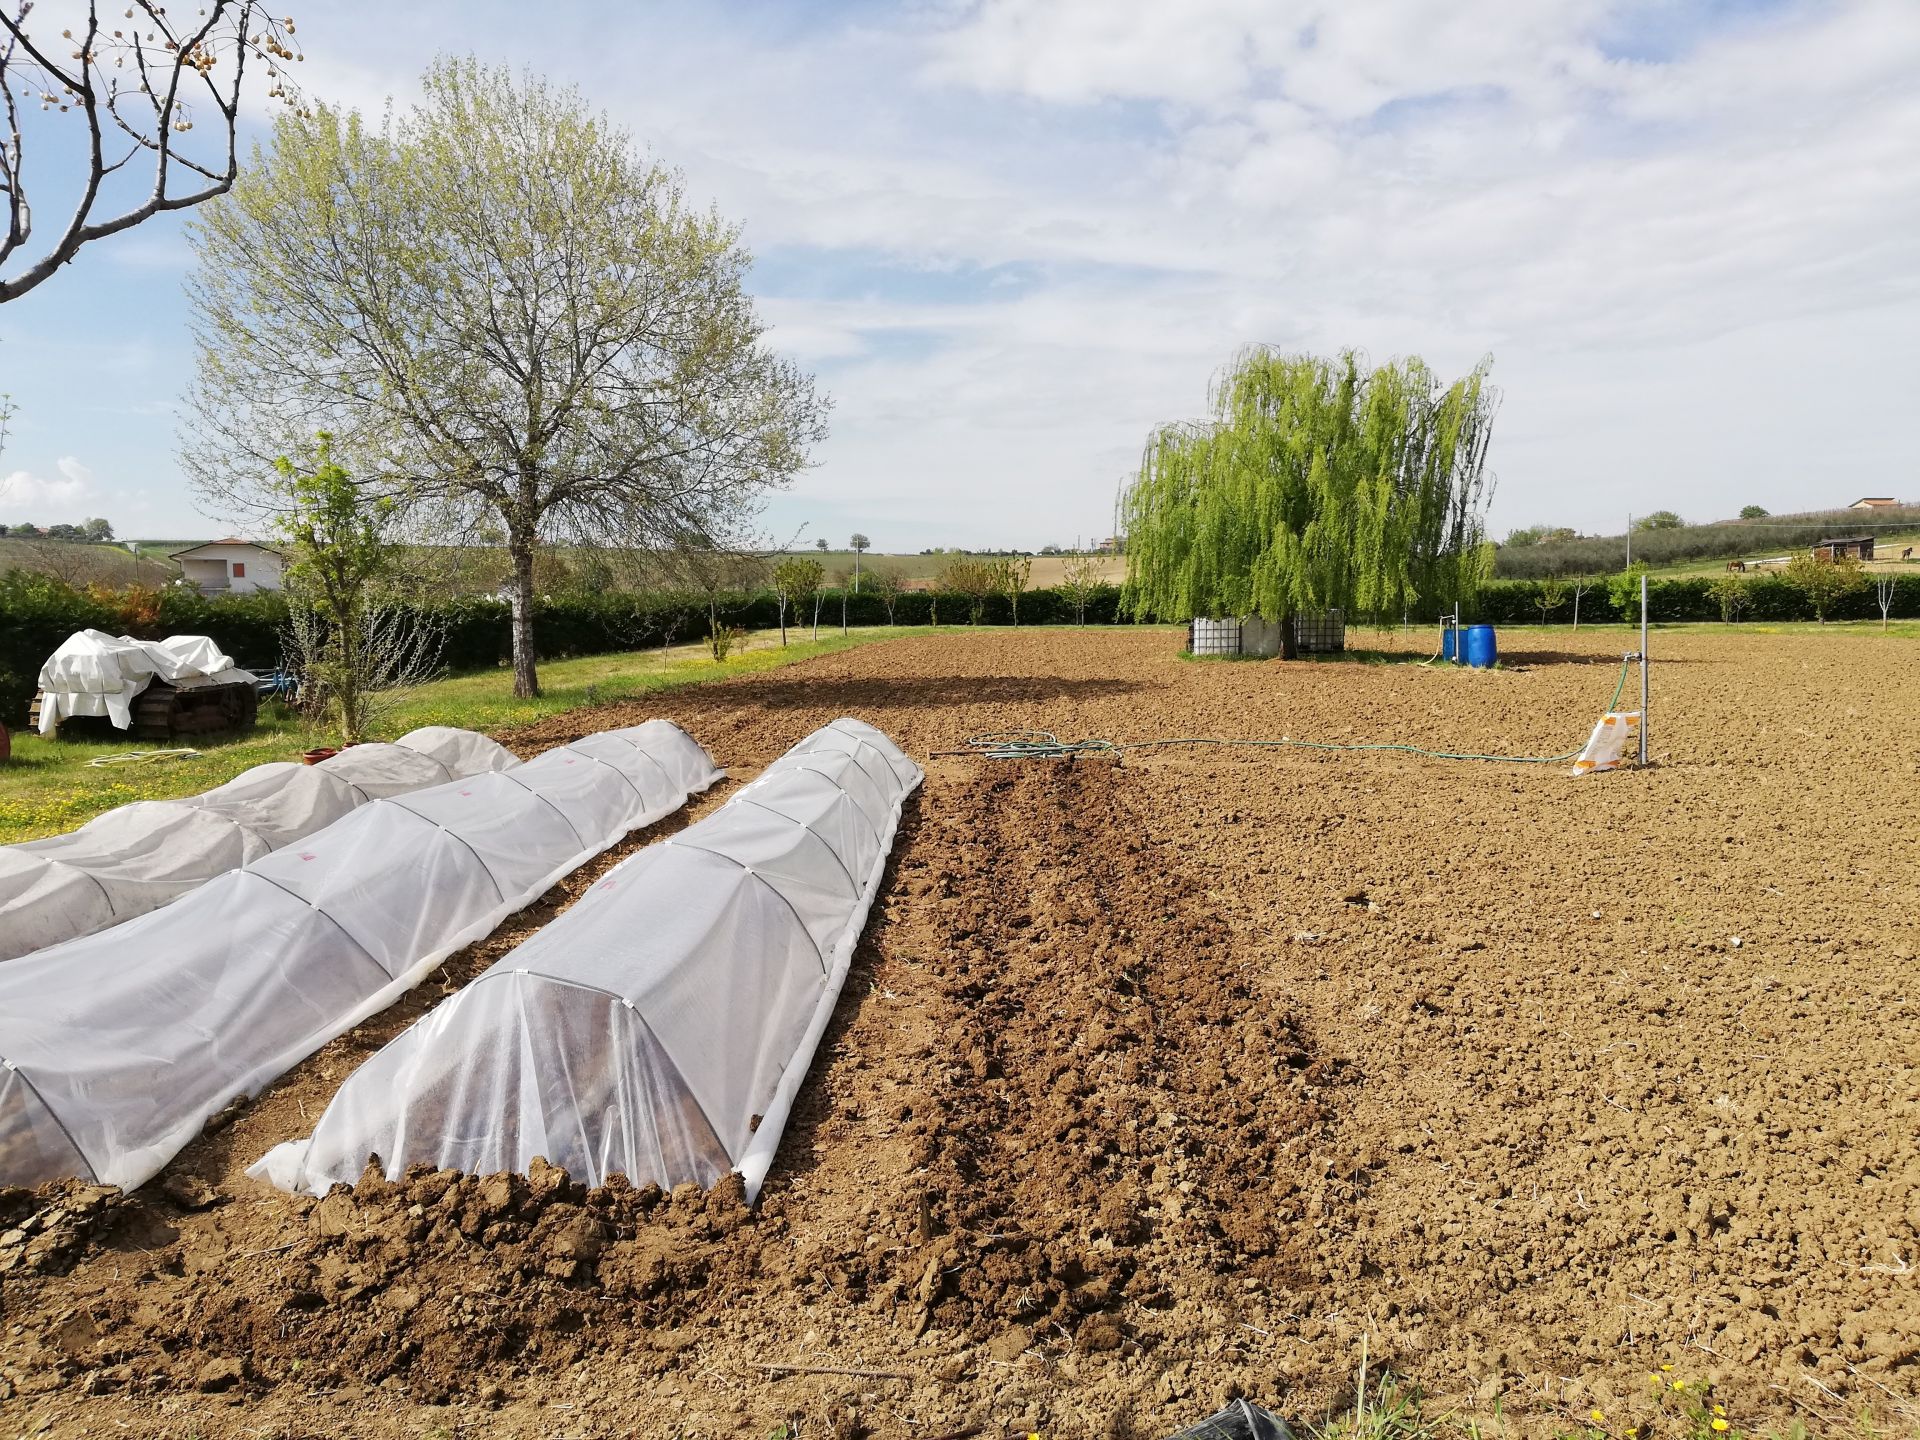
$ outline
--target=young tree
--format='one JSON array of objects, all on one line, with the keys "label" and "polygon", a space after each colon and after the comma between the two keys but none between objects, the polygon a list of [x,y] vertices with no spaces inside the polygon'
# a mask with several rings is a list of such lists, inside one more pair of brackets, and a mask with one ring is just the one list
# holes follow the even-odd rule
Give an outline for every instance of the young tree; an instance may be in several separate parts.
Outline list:
[{"label": "young tree", "polygon": [[1086,609],[1103,582],[1101,563],[1099,557],[1083,555],[1068,559],[1063,566],[1062,580],[1058,588],[1062,595],[1074,609],[1077,625],[1084,626]]},{"label": "young tree", "polygon": [[1874,578],[1876,601],[1882,613],[1884,631],[1888,628],[1891,610],[1896,591],[1896,576],[1890,572],[1884,572]]},{"label": "young tree", "polygon": [[861,558],[872,542],[864,533],[856,532],[850,538],[849,545],[854,555],[853,578],[854,593],[858,593],[861,574]]},{"label": "young tree", "polygon": [[828,541],[823,537],[819,537],[816,541],[816,547],[822,553],[827,553],[829,549]]},{"label": "young tree", "polygon": [[897,566],[882,565],[869,572],[870,582],[886,611],[888,627],[894,626],[896,607],[905,587],[904,576]]},{"label": "young tree", "polygon": [[422,103],[380,128],[330,110],[283,120],[229,195],[202,209],[192,229],[200,267],[191,283],[199,364],[184,460],[203,495],[219,508],[246,513],[271,506],[252,484],[264,457],[286,448],[286,434],[328,427],[368,459],[370,493],[405,495],[415,527],[463,537],[491,523],[503,532],[511,568],[515,694],[539,693],[533,636],[534,556],[541,544],[579,539],[645,551],[733,551],[768,491],[788,484],[824,431],[824,406],[809,377],[772,354],[744,283],[749,260],[732,225],[687,203],[680,175],[640,156],[627,135],[569,91],[466,60],[441,60],[424,77]]},{"label": "young tree", "polygon": [[1567,585],[1559,579],[1549,579],[1540,583],[1536,592],[1535,605],[1541,609],[1543,626],[1549,623],[1549,615],[1566,603],[1569,593]]},{"label": "young tree", "polygon": [[1825,559],[1807,551],[1796,554],[1786,567],[1785,577],[1789,584],[1802,592],[1814,610],[1818,621],[1824,625],[1829,611],[1837,601],[1865,587],[1867,579],[1860,561],[1852,556],[1835,559]]},{"label": "young tree", "polygon": [[1754,520],[1768,517],[1770,513],[1766,508],[1756,504],[1751,504],[1743,507],[1739,512],[1739,518],[1743,520]]},{"label": "young tree", "polygon": [[998,568],[993,562],[957,555],[942,567],[936,582],[939,590],[964,600],[968,604],[970,623],[978,625],[983,615],[985,600],[999,588]]},{"label": "young tree", "polygon": [[810,595],[820,589],[822,566],[817,560],[795,556],[786,558],[774,566],[772,580],[779,611],[782,647],[787,645],[786,615],[790,605],[796,607],[801,597]]},{"label": "young tree", "polygon": [[704,536],[686,535],[673,548],[654,557],[658,577],[673,586],[701,596],[708,619],[707,643],[716,662],[723,661],[744,633],[723,614],[730,597],[736,598],[767,582],[766,553],[746,545],[726,547],[704,542]]},{"label": "young tree", "polygon": [[1635,563],[1624,570],[1608,577],[1606,582],[1609,599],[1614,609],[1623,620],[1636,619],[1638,615],[1641,580],[1648,572],[1648,567],[1643,563]]},{"label": "young tree", "polygon": [[1593,587],[1594,582],[1590,576],[1576,576],[1570,583],[1570,589],[1573,605],[1573,629],[1577,632],[1580,621],[1580,604],[1585,593]]},{"label": "young tree", "polygon": [[994,589],[1008,597],[1012,623],[1018,625],[1018,602],[1020,594],[1025,591],[1031,574],[1032,560],[1031,556],[1016,555],[994,562]]},{"label": "young tree", "polygon": [[1445,389],[1419,359],[1363,370],[1352,351],[1331,360],[1254,348],[1242,352],[1213,383],[1211,417],[1205,424],[1165,426],[1150,436],[1138,477],[1121,499],[1129,569],[1125,600],[1135,616],[1255,615],[1280,622],[1285,655],[1295,655],[1293,617],[1303,609],[1337,608],[1383,621],[1410,608],[1443,608],[1475,591],[1487,573],[1493,547],[1483,546],[1484,470],[1495,400],[1483,365]]},{"label": "young tree", "polygon": [[1708,587],[1708,595],[1718,606],[1724,623],[1734,623],[1751,598],[1745,574],[1731,572],[1717,576]]},{"label": "young tree", "polygon": [[849,567],[840,567],[833,574],[833,584],[839,593],[841,601],[843,635],[849,634],[848,615],[848,603],[851,586],[852,575]]},{"label": "young tree", "polygon": [[[231,189],[238,172],[236,127],[250,63],[265,71],[268,97],[297,107],[297,92],[283,66],[301,58],[292,47],[293,19],[274,17],[259,0],[206,0],[196,10],[137,0],[129,4],[46,5],[38,15],[32,0],[8,0],[0,9],[0,107],[7,123],[0,144],[0,193],[6,201],[5,229],[0,234],[0,303],[18,298],[51,277],[85,245],[132,228],[155,214],[196,206]],[[82,135],[62,136],[54,124],[43,122],[35,136],[61,202],[73,191],[79,198],[62,227],[34,258],[25,253],[36,229],[21,109],[33,105],[48,116],[71,115]],[[209,106],[216,124],[210,141],[188,141],[200,105]]]},{"label": "young tree", "polygon": [[285,580],[289,602],[289,639],[305,707],[331,719],[347,744],[362,740],[396,693],[428,679],[435,667],[440,636],[413,612],[400,610],[380,588],[393,576],[398,552],[393,533],[397,504],[389,499],[368,504],[344,467],[334,460],[331,436],[322,432],[304,464],[282,456],[275,467],[284,496],[279,532],[286,554]]}]

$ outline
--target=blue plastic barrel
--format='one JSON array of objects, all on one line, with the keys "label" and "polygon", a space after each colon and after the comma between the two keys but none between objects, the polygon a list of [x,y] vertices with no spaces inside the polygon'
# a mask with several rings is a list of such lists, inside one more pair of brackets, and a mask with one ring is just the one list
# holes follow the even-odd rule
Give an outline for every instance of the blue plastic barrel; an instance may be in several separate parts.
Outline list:
[{"label": "blue plastic barrel", "polygon": [[1442,633],[1441,656],[1442,661],[1451,662],[1455,660],[1456,637],[1461,633],[1455,626],[1445,626]]},{"label": "blue plastic barrel", "polygon": [[1474,625],[1466,628],[1463,645],[1465,663],[1471,668],[1493,668],[1498,658],[1494,627],[1487,625]]}]

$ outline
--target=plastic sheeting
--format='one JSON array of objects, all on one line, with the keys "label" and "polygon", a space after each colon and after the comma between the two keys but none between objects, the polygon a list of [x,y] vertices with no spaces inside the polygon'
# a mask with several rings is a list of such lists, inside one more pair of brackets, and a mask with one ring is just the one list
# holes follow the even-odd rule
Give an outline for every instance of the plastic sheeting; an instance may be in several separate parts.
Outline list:
[{"label": "plastic sheeting", "polygon": [[62,720],[77,716],[108,716],[116,729],[130,728],[132,702],[156,676],[180,688],[206,684],[255,681],[253,675],[240,669],[208,636],[176,636],[160,641],[143,641],[90,629],[72,634],[44,664],[37,680],[42,694],[40,733],[51,735]]},{"label": "plastic sheeting", "polygon": [[342,1087],[310,1138],[277,1147],[249,1172],[287,1189],[323,1193],[332,1182],[356,1180],[373,1154],[394,1178],[416,1162],[480,1173],[525,1169],[539,1155],[592,1185],[620,1172],[636,1184],[711,1183],[736,1169],[756,1196],[838,994],[890,852],[904,801],[922,780],[921,770],[876,728],[843,718],[807,738],[708,818],[620,863],[569,909],[365,1063]]},{"label": "plastic sheeting", "polygon": [[521,762],[497,742],[471,731],[436,725],[411,732],[396,742],[355,745],[315,767],[286,761],[264,764],[196,797],[124,805],[67,834],[0,848],[0,962],[118,924],[167,904],[214,878],[327,826],[365,803],[471,775],[509,769]]},{"label": "plastic sheeting", "polygon": [[393,1001],[456,950],[482,937],[576,866],[629,832],[666,816],[721,777],[704,750],[675,725],[652,721],[553,750],[509,771],[485,773],[363,806],[319,832],[215,879],[174,904],[103,933],[77,939],[0,967],[0,1185],[34,1185],[68,1174],[129,1188],[149,1178],[235,1096],[252,1094],[316,1049]]}]

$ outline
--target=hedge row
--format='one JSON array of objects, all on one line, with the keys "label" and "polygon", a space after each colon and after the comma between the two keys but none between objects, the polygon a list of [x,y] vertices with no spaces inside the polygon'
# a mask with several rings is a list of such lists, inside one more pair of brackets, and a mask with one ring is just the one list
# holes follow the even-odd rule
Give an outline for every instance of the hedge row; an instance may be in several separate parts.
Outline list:
[{"label": "hedge row", "polygon": [[[1649,618],[1656,622],[1720,621],[1720,606],[1709,592],[1716,575],[1649,578]],[[1490,581],[1471,604],[1463,606],[1463,615],[1483,623],[1504,624],[1541,623],[1543,614],[1538,604],[1545,581],[1512,579]],[[1813,621],[1816,617],[1804,594],[1779,573],[1761,572],[1744,576],[1745,606],[1738,619],[1763,622]],[[1611,602],[1605,580],[1594,582],[1580,597],[1580,619],[1584,622],[1638,621],[1637,591],[1622,608]],[[1828,620],[1861,620],[1881,618],[1874,586],[1870,583],[1833,603]],[[1894,618],[1920,618],[1920,573],[1897,575],[1890,614]],[[1545,617],[1553,623],[1566,624],[1572,620],[1571,582],[1561,582],[1569,598]]]},{"label": "hedge row", "polygon": [[[79,590],[44,575],[15,571],[0,575],[0,724],[24,724],[40,668],[48,656],[75,631],[90,628],[147,639],[180,634],[207,634],[244,668],[269,669],[279,662],[287,619],[286,597],[276,592],[208,597],[187,590],[114,592],[93,588]],[[616,594],[549,597],[535,605],[534,626],[537,651],[543,659],[636,650],[703,637],[709,624],[705,597]],[[482,670],[506,664],[510,658],[510,608],[504,600],[456,599],[417,607],[419,616],[442,633],[441,663],[452,671]],[[894,621],[900,625],[965,622],[970,616],[966,601],[910,591],[896,603]],[[775,627],[780,607],[772,593],[722,595],[718,604],[723,623],[749,630]],[[1071,623],[1076,611],[1056,590],[1035,590],[1020,597],[1020,623]],[[888,622],[881,598],[870,593],[847,596],[847,623],[868,626]],[[1101,587],[1085,610],[1087,623],[1109,624],[1118,620],[1118,588]],[[996,595],[982,603],[982,622],[1002,625],[1011,619],[1006,598]],[[819,611],[823,628],[841,621],[840,595],[827,594]],[[801,623],[790,608],[789,625]]]},{"label": "hedge row", "polygon": [[[57,646],[77,630],[90,628],[153,639],[176,634],[207,634],[244,667],[266,669],[278,663],[287,616],[285,597],[277,593],[210,597],[182,589],[162,592],[79,590],[44,575],[15,571],[0,575],[0,723],[23,724],[40,667]],[[704,597],[613,593],[545,598],[535,608],[536,647],[542,659],[608,653],[682,642],[705,634],[708,621]],[[509,606],[497,599],[456,599],[418,607],[421,618],[443,631],[442,664],[456,672],[503,666],[510,657]],[[1719,620],[1719,607],[1708,592],[1713,576],[1654,578],[1649,587],[1651,617],[1660,622]],[[1541,580],[1495,580],[1463,611],[1470,620],[1496,624],[1540,623]],[[1803,595],[1777,573],[1747,576],[1745,621],[1795,621],[1815,618]],[[896,624],[964,623],[972,618],[970,603],[953,596],[915,590],[899,597],[893,618]],[[778,602],[771,593],[723,595],[719,609],[724,623],[752,630],[778,624]],[[1025,625],[1073,623],[1077,612],[1057,589],[1038,589],[1021,595],[1018,620]],[[1623,613],[1612,604],[1603,580],[1581,595],[1580,619],[1594,623],[1638,619],[1637,600]],[[1835,603],[1830,619],[1878,619],[1879,609],[1870,585]],[[887,623],[886,607],[877,595],[847,596],[847,621],[861,627]],[[1899,618],[1920,618],[1920,573],[1897,577],[1892,614]],[[1085,609],[1086,623],[1120,623],[1118,588],[1104,585]],[[981,622],[1006,625],[1013,618],[1005,595],[982,602]],[[822,628],[841,623],[841,596],[830,591],[820,606]],[[1574,618],[1570,599],[1546,617],[1559,624]],[[810,606],[802,616],[789,612],[789,625],[810,625]]]}]

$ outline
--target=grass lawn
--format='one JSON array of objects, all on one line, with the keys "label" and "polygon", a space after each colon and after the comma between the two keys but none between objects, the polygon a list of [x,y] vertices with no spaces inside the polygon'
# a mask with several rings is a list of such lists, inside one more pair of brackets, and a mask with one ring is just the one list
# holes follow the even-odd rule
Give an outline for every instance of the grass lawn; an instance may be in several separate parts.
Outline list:
[{"label": "grass lawn", "polygon": [[[12,738],[12,763],[0,769],[0,845],[70,830],[107,809],[134,801],[173,798],[203,791],[263,762],[298,759],[302,750],[330,742],[332,738],[276,704],[267,704],[254,731],[233,739],[201,739],[196,757],[94,766],[88,762],[137,748],[125,735],[59,740],[15,732]],[[776,631],[756,631],[723,663],[715,664],[703,643],[542,663],[542,697],[530,700],[515,699],[509,669],[454,676],[422,687],[403,698],[379,728],[387,739],[421,726],[444,723],[488,733],[580,706],[775,668],[796,661],[902,635],[939,633],[929,627],[857,627],[846,637],[823,628],[820,641],[795,639],[783,650]]]}]

